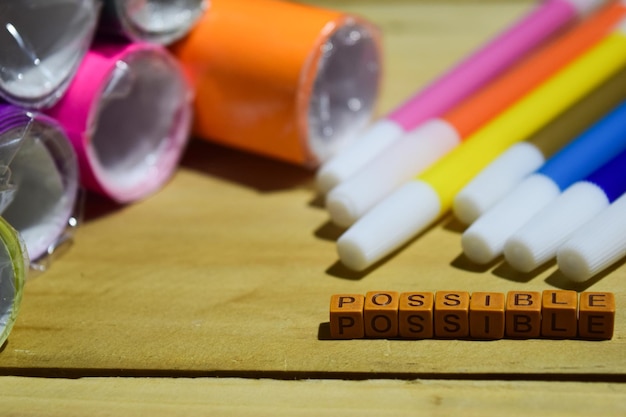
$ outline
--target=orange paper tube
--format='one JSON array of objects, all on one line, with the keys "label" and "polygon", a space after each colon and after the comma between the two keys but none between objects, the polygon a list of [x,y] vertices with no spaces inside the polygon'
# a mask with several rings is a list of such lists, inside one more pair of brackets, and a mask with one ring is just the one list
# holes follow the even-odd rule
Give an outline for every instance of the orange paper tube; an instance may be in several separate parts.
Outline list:
[{"label": "orange paper tube", "polygon": [[213,0],[210,9],[186,38],[173,47],[174,52],[186,67],[196,89],[194,133],[199,137],[298,164],[314,167],[325,161],[353,139],[357,132],[368,123],[373,113],[379,90],[381,66],[379,31],[363,19],[336,11],[275,0]]}]

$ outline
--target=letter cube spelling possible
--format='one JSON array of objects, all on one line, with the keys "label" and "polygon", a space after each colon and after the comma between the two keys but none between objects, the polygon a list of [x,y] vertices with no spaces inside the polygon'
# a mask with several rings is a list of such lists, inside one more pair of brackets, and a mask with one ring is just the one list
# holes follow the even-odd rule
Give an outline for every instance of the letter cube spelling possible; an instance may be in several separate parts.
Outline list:
[{"label": "letter cube spelling possible", "polygon": [[365,336],[375,338],[390,338],[398,336],[398,321],[399,293],[394,291],[374,291],[365,293],[364,320]]},{"label": "letter cube spelling possible", "polygon": [[418,339],[431,338],[434,336],[433,326],[434,294],[431,292],[405,292],[400,295],[399,308],[399,337],[404,338]]},{"label": "letter cube spelling possible", "polygon": [[460,291],[438,291],[435,296],[434,319],[434,332],[436,337],[447,338],[461,338],[469,336],[469,308],[470,296],[468,292]]},{"label": "letter cube spelling possible", "polygon": [[615,315],[615,299],[613,293],[603,292],[584,292],[580,294],[579,317],[578,323],[579,327],[578,333],[580,338],[595,339],[611,339],[613,335]]},{"label": "letter cube spelling possible", "polygon": [[578,324],[577,316],[578,304],[578,296],[575,291],[557,290],[544,290],[542,294],[542,336],[554,338],[572,338],[576,337]]},{"label": "letter cube spelling possible", "polygon": [[360,294],[337,294],[331,296],[330,309],[330,331],[332,339],[351,339],[364,337],[364,324],[363,320],[364,296]]},{"label": "letter cube spelling possible", "polygon": [[473,292],[471,295],[469,317],[470,337],[480,339],[500,339],[504,337],[505,323],[505,298],[503,293],[485,292]]},{"label": "letter cube spelling possible", "polygon": [[538,338],[541,333],[541,293],[530,291],[511,291],[507,293],[507,300],[505,316],[505,320],[506,336],[513,338]]}]

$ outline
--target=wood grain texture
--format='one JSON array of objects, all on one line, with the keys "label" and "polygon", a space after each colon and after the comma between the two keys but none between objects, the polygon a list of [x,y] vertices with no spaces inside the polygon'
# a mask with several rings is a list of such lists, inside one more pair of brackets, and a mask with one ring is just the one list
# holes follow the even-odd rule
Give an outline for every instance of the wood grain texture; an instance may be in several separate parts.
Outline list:
[{"label": "wood grain texture", "polygon": [[557,416],[586,416],[621,417],[626,413],[626,386],[622,384],[525,381],[458,381],[424,380],[404,381],[382,380],[351,381],[321,380],[281,381],[264,379],[164,378],[106,378],[48,379],[5,377],[0,379],[0,411],[4,417],[55,416],[63,417],[86,416],[182,416],[186,417],[211,415],[228,416],[278,417],[283,416],[353,416],[357,417],[445,416],[490,417],[539,415],[548,417]]},{"label": "wood grain texture", "polygon": [[[20,316],[7,344],[0,353],[0,373],[6,375],[57,375],[294,376],[298,377],[350,375],[409,378],[438,375],[448,378],[471,375],[503,378],[623,380],[626,373],[625,337],[626,268],[622,262],[585,285],[572,286],[551,264],[531,274],[517,274],[499,260],[485,267],[472,265],[460,253],[461,226],[449,216],[390,257],[363,273],[352,273],[336,262],[335,241],[342,231],[331,225],[313,189],[313,173],[293,166],[194,140],[173,180],[161,191],[143,202],[118,208],[95,196],[88,197],[86,217],[73,246],[42,275],[27,282]],[[540,291],[551,288],[614,292],[617,304],[615,335],[611,341],[556,340],[502,340],[492,341],[446,340],[326,340],[330,295],[341,293],[365,294],[369,290],[414,291],[453,290],[507,292],[511,290]],[[384,30],[386,73],[380,113],[392,107],[527,10],[530,2],[451,2],[414,3],[406,2],[337,2],[373,20]],[[132,380],[50,381],[50,392],[39,379],[26,379],[42,389],[40,403],[74,384],[106,390],[117,382],[133,385]],[[584,401],[559,384],[562,396],[576,399],[571,409]],[[151,397],[137,384],[133,388],[146,403]],[[523,399],[506,382],[500,386],[520,401]],[[599,397],[613,395],[613,388],[606,386]],[[486,399],[490,392],[488,385],[478,389]],[[16,380],[3,378],[0,383],[10,385]],[[409,389],[400,389],[398,395],[408,395]]]}]

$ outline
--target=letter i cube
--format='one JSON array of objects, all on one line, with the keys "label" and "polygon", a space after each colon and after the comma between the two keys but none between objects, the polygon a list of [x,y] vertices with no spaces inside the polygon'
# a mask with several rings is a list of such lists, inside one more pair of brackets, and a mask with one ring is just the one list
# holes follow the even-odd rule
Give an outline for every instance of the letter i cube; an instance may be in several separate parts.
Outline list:
[{"label": "letter i cube", "polygon": [[363,320],[364,298],[363,294],[337,294],[331,296],[330,309],[330,328],[331,338],[336,339],[352,339],[364,337],[364,324]]},{"label": "letter i cube", "polygon": [[475,292],[471,294],[469,318],[470,328],[470,337],[478,339],[500,339],[504,337],[505,325],[505,298],[503,293],[491,292]]}]

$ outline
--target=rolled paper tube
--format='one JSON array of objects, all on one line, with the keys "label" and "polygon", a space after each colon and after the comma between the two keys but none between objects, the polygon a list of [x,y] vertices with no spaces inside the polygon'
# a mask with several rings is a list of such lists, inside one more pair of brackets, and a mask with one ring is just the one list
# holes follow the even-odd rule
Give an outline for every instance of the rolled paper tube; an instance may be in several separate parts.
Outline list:
[{"label": "rolled paper tube", "polygon": [[0,105],[0,215],[19,232],[26,245],[30,259],[41,266],[56,247],[71,238],[81,208],[77,198],[78,192],[78,165],[75,153],[66,135],[58,123],[45,115],[35,114],[14,106]]},{"label": "rolled paper tube", "polygon": [[276,0],[213,0],[211,7],[187,37],[172,48],[189,72],[196,88],[194,133],[199,137],[293,163],[313,167],[326,160],[353,139],[368,123],[374,110],[379,91],[381,64],[379,31],[372,25],[359,17],[331,10]]},{"label": "rolled paper tube", "polygon": [[30,0],[28,1],[4,1],[0,7],[0,76],[0,96],[7,101],[18,105],[35,108],[49,107],[59,100],[66,90],[92,41],[101,7],[100,1],[94,0]]},{"label": "rolled paper tube", "polygon": [[105,34],[114,34],[121,35],[132,41],[144,41],[167,45],[185,36],[210,5],[210,0],[105,0],[99,31]]},{"label": "rolled paper tube", "polygon": [[12,329],[18,313],[22,297],[22,292],[26,275],[28,268],[28,256],[23,243],[18,232],[9,225],[4,219],[0,217],[0,330],[0,348],[3,345]]},{"label": "rolled paper tube", "polygon": [[48,113],[63,125],[77,153],[82,183],[86,188],[104,195],[119,203],[128,203],[145,197],[159,190],[172,175],[188,140],[192,111],[191,104],[192,94],[180,66],[167,50],[157,45],[147,44],[109,44],[96,44],[87,55],[66,95]]}]

